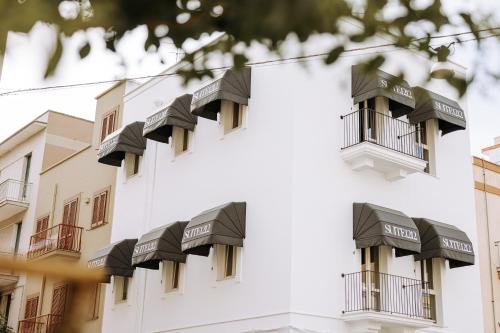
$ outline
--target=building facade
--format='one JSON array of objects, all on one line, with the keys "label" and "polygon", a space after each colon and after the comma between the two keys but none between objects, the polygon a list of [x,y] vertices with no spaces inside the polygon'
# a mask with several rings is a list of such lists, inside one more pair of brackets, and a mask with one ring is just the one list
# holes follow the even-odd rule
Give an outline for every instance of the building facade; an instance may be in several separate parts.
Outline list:
[{"label": "building facade", "polygon": [[[40,175],[42,170],[88,145],[91,140],[92,123],[85,120],[52,111],[48,111],[37,118],[5,140],[0,145],[0,245],[2,255],[24,257],[28,250],[30,236],[35,217],[35,210],[38,194]],[[1,290],[0,313],[6,317],[10,327],[16,328],[19,320],[25,315],[21,310],[26,290],[26,275],[20,272],[3,270],[0,285]]]},{"label": "building facade", "polygon": [[[479,272],[474,258],[477,242],[465,104],[443,80],[431,80],[424,88],[413,86],[425,81],[432,63],[418,54],[403,50],[385,53],[387,66],[368,74],[359,65],[369,56],[360,52],[342,58],[332,67],[316,59],[304,65],[293,61],[273,62],[272,57],[254,48],[250,61],[270,61],[238,71],[229,67],[213,79],[183,85],[180,77],[164,74],[125,94],[121,128],[106,137],[98,151],[98,161],[117,168],[112,244],[94,253],[88,265],[109,274],[103,321],[103,332],[436,332],[481,332],[483,327]],[[400,70],[405,70],[405,82],[395,79]],[[321,52],[318,40],[308,51]],[[456,65],[456,75],[464,75],[464,68]]]},{"label": "building facade", "polygon": [[497,137],[493,146],[483,149],[483,153],[488,155],[490,160],[474,157],[473,162],[475,196],[476,208],[476,218],[478,231],[479,245],[478,249],[480,253],[481,284],[483,301],[484,325],[486,333],[500,332],[500,307],[498,303],[500,299],[500,183],[500,137]]},{"label": "building facade", "polygon": [[[59,260],[71,265],[85,265],[92,253],[108,244],[111,232],[116,172],[112,167],[97,163],[95,155],[103,137],[115,130],[120,124],[123,96],[127,83],[120,82],[96,97],[96,109],[95,122],[91,132],[92,136],[85,147],[57,163],[41,171],[35,213],[35,222],[32,229],[27,256],[28,261]],[[53,332],[61,325],[76,294],[71,283],[51,276],[28,275],[23,303],[25,317],[19,322],[18,331],[23,333],[40,332]],[[78,324],[81,332],[101,332],[105,284],[100,283],[89,287],[83,294],[79,294],[78,306],[85,309],[79,311],[81,320]]]}]

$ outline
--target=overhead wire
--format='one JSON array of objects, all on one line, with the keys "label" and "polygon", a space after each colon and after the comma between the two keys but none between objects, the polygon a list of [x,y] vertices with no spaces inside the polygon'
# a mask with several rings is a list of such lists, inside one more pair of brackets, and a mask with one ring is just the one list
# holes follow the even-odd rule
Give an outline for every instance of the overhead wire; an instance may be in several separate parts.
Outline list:
[{"label": "overhead wire", "polygon": [[[123,81],[129,81],[149,79],[174,76],[181,76],[177,73],[158,73],[160,74],[147,75],[124,78],[120,78],[107,80],[94,81],[38,87],[11,90],[0,93],[0,97],[15,95],[22,93],[36,92],[60,89],[81,87],[115,83]],[[264,60],[260,61],[248,62],[244,65],[251,66],[257,66],[269,64],[284,63],[291,61],[304,61],[327,56],[330,52],[322,52],[313,54],[274,59]],[[414,42],[427,39],[436,39],[457,37],[472,34],[477,34],[483,32],[491,32],[496,30],[500,30],[500,26],[493,28],[483,29],[472,31],[462,32],[444,35],[430,36],[412,39],[411,42]],[[342,54],[376,49],[388,47],[395,47],[405,49],[410,47],[402,47],[395,43],[387,43],[354,48],[344,50]],[[463,43],[495,37],[500,37],[500,34],[489,34],[491,35],[475,37],[470,39],[454,41],[453,43]],[[230,68],[230,66],[222,66],[218,67],[206,68],[211,71],[224,70]]]}]

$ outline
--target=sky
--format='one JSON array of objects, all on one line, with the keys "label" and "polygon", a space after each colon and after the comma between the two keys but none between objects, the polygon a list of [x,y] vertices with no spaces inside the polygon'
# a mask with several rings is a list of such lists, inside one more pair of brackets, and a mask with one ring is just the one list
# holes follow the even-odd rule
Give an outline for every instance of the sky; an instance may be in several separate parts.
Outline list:
[{"label": "sky", "polygon": [[[132,77],[154,75],[174,64],[179,55],[175,47],[168,42],[160,46],[158,54],[145,51],[143,47],[147,35],[145,28],[136,28],[120,41],[117,47],[118,56],[106,50],[101,38],[104,33],[100,28],[80,33],[65,41],[65,51],[54,76],[47,80],[43,80],[43,69],[55,35],[48,25],[39,24],[28,34],[9,34],[0,85],[0,93],[17,89],[98,81],[111,80],[121,77]],[[4,139],[47,110],[55,110],[94,121],[95,105],[95,96],[109,87],[110,83],[83,87],[24,93],[16,95],[0,96],[0,141]],[[500,135],[500,83],[480,77],[470,88],[467,97],[468,118],[467,123],[470,129],[471,153],[479,156],[481,149],[493,144],[493,138]],[[477,50],[474,43],[468,43],[453,49],[452,60],[471,68],[476,64],[494,64],[500,57],[498,42],[488,39],[481,50]],[[500,13],[500,5],[487,0],[459,1],[454,1],[452,10],[474,3],[480,9]],[[92,45],[90,54],[83,60],[79,59],[77,51],[84,41],[87,37]],[[192,48],[196,43],[192,41],[186,46]],[[160,55],[165,63],[160,63]]]}]

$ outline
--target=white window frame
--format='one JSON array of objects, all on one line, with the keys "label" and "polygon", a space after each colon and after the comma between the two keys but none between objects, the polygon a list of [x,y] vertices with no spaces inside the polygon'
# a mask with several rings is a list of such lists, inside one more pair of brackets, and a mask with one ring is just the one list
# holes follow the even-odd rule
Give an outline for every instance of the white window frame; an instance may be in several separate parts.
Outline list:
[{"label": "white window frame", "polygon": [[171,157],[172,163],[175,159],[188,154],[193,153],[194,141],[195,136],[194,131],[187,130],[188,132],[188,145],[186,150],[182,151],[178,147],[183,144],[184,133],[185,129],[174,126],[172,130],[172,135],[170,139]]},{"label": "white window frame", "polygon": [[234,246],[234,257],[235,263],[234,268],[234,275],[225,277],[224,273],[225,269],[225,249],[227,245],[223,245],[215,244],[211,252],[212,254],[212,269],[214,276],[215,286],[222,283],[237,282],[241,282],[242,274],[243,251],[243,247]]},{"label": "white window frame", "polygon": [[[124,169],[124,176],[126,180],[136,177],[141,175],[142,171],[143,156],[138,155],[130,153],[126,153],[123,165],[124,163],[123,171]],[[138,161],[138,169],[137,173],[133,173],[133,169],[135,165],[135,161],[137,155]]]},{"label": "white window frame", "polygon": [[177,288],[172,288],[172,281],[170,278],[173,272],[172,269],[175,264],[173,261],[162,261],[162,278],[161,282],[163,287],[164,294],[171,294],[175,293],[182,294],[184,291],[185,269],[185,264],[177,261],[178,269],[179,267],[178,274],[178,284]]},{"label": "white window frame", "polygon": [[[113,276],[113,285],[114,303],[115,305],[122,304],[128,304],[131,297],[131,290],[132,278],[129,277]],[[124,279],[128,279],[127,292],[127,298],[125,299],[121,298],[123,297]]]},{"label": "white window frame", "polygon": [[239,104],[239,111],[240,125],[234,128],[230,128],[229,124],[232,123],[232,118],[233,106],[234,102],[226,100],[221,100],[221,106],[220,111],[217,115],[217,120],[219,125],[220,133],[220,139],[222,140],[226,136],[240,131],[248,128],[248,106],[243,104]]}]

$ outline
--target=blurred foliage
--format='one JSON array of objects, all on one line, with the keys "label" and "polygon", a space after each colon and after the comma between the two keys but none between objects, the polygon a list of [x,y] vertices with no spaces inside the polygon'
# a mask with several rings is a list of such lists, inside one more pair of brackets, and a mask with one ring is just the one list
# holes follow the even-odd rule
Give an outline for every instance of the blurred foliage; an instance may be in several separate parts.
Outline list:
[{"label": "blurred foliage", "polygon": [[7,321],[5,317],[0,315],[0,333],[14,333],[14,330],[10,327],[8,326]]},{"label": "blurred foliage", "polygon": [[[264,45],[270,50],[279,54],[281,45],[288,36],[294,34],[302,43],[312,35],[324,33],[339,37],[339,44],[334,46],[325,58],[326,64],[334,63],[345,50],[347,44],[367,42],[377,34],[390,35],[395,45],[404,48],[412,47],[426,53],[429,58],[437,59],[438,54],[430,46],[432,35],[440,33],[443,29],[460,27],[474,31],[490,28],[490,17],[475,17],[472,13],[464,12],[455,14],[451,17],[445,14],[440,0],[418,1],[428,5],[417,7],[415,0],[365,0],[364,4],[354,8],[350,0],[169,0],[165,1],[151,0],[82,0],[72,1],[50,0],[0,0],[0,41],[7,31],[29,32],[35,23],[40,21],[55,25],[60,33],[59,40],[47,67],[47,76],[53,72],[62,54],[61,36],[70,36],[77,31],[99,26],[106,30],[106,47],[114,52],[116,44],[126,32],[138,26],[145,25],[149,33],[144,47],[147,51],[152,46],[159,47],[162,39],[169,38],[179,49],[187,39],[199,39],[203,33],[226,32],[226,38],[213,45],[209,45],[194,53],[186,54],[185,61],[192,66],[194,59],[202,59],[199,67],[189,66],[181,72],[186,81],[212,74],[206,65],[206,55],[216,50],[232,56],[236,66],[242,66],[246,61],[245,48],[235,47],[239,43],[249,46],[254,40]],[[341,21],[349,18],[361,27],[360,32],[348,33],[342,30]],[[373,68],[383,63],[383,57],[377,56],[366,67]],[[86,57],[92,50],[87,43],[80,51],[80,57]],[[467,83],[451,82],[462,94]],[[388,18],[387,12],[399,13]],[[0,53],[5,45],[0,43]],[[480,40],[478,31],[475,36]],[[443,51],[438,56],[443,57]]]}]

